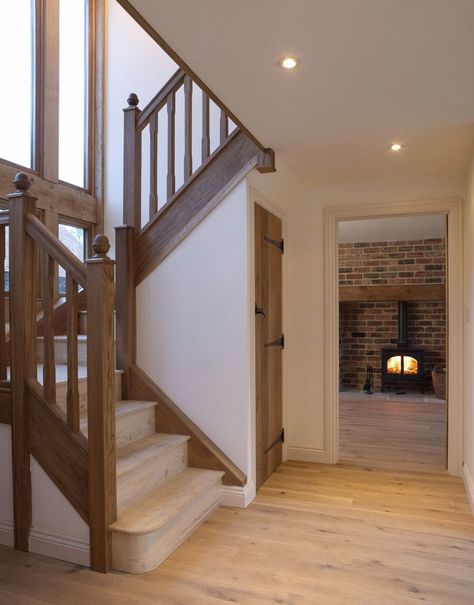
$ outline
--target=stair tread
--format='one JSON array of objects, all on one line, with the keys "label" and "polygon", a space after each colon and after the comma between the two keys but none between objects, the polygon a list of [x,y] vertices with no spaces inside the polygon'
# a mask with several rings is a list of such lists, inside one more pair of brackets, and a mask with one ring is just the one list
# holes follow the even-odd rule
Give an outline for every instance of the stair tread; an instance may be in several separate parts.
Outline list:
[{"label": "stair tread", "polygon": [[[56,378],[57,376],[56,385],[67,385],[67,365],[63,364],[58,364],[60,365],[56,365]],[[78,381],[80,382],[87,381],[87,366],[79,366],[79,370]],[[41,370],[41,375],[39,379],[40,383],[42,383],[42,377],[43,365],[39,364],[37,369]],[[123,374],[123,370],[115,370],[114,375],[116,377]]]},{"label": "stair tread", "polygon": [[111,527],[113,531],[139,535],[154,532],[166,525],[169,521],[175,517],[189,505],[204,491],[213,485],[224,473],[220,471],[192,468],[188,468],[164,483],[140,501],[126,509]]},{"label": "stair tread", "polygon": [[160,433],[154,433],[127,445],[117,450],[117,478],[133,470],[155,456],[164,454],[165,450],[188,441],[190,437],[186,435],[180,435]]},{"label": "stair tread", "polygon": [[[116,418],[120,416],[120,417],[134,412],[148,409],[157,405],[157,402],[150,401],[132,400],[122,400],[115,403]],[[86,411],[81,417],[81,428],[87,425],[88,420]]]}]

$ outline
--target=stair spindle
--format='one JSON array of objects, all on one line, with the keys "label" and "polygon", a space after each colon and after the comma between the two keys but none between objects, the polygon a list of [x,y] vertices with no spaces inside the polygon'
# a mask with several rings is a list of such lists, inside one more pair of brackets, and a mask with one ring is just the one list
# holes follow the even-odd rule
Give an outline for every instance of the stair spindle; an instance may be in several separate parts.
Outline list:
[{"label": "stair spindle", "polygon": [[208,95],[203,91],[202,94],[202,153],[201,155],[203,164],[210,154],[210,100]]},{"label": "stair spindle", "polygon": [[168,95],[167,103],[168,125],[168,163],[167,186],[167,200],[169,200],[175,192],[175,122],[176,104],[175,93],[173,92]]},{"label": "stair spindle", "polygon": [[185,131],[184,135],[185,139],[184,164],[184,182],[192,175],[192,97],[193,87],[191,78],[187,75],[184,80],[184,99],[185,107],[184,112],[185,116]]},{"label": "stair spindle", "polygon": [[78,286],[71,276],[68,271],[66,279],[67,319],[67,374],[68,378],[67,387],[67,422],[68,426],[72,432],[77,433],[80,431],[80,411],[79,400],[78,377]]},{"label": "stair spindle", "polygon": [[221,145],[225,142],[228,137],[229,124],[228,123],[228,118],[224,111],[221,110],[220,119],[220,143]]},{"label": "stair spindle", "polygon": [[149,205],[149,221],[157,213],[158,207],[158,112],[154,112],[150,117],[149,127],[150,133],[150,182]]},{"label": "stair spindle", "polygon": [[55,284],[55,270],[56,264],[51,256],[43,251],[43,394],[46,401],[51,404],[56,403],[56,370],[55,365],[54,318]]}]

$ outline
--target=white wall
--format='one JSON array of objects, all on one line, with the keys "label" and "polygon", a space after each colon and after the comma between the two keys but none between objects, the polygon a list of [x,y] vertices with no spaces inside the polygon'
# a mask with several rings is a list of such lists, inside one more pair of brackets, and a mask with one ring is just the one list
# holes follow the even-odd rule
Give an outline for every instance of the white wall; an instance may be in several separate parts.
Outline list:
[{"label": "white wall", "polygon": [[[29,548],[31,552],[42,554],[84,565],[89,565],[89,528],[45,473],[35,460],[31,457],[32,503],[32,523]],[[11,429],[10,425],[0,424],[0,458],[2,465],[0,476],[0,544],[13,546],[13,523]]]},{"label": "white wall", "polygon": [[253,419],[251,383],[251,355],[249,274],[250,254],[248,201],[246,184],[243,180],[137,288],[138,346],[138,364],[231,459],[247,475],[253,474],[252,455],[251,423]]},{"label": "white wall", "polygon": [[[113,245],[114,236],[113,227],[122,224],[123,172],[123,108],[127,106],[126,100],[132,91],[139,96],[139,107],[143,109],[175,72],[179,67],[148,35],[115,0],[106,0],[106,46],[105,109],[106,113],[105,144],[105,230]],[[158,135],[158,201],[160,208],[166,200],[167,152],[167,113],[164,109],[159,112]],[[176,95],[175,173],[177,190],[182,184],[184,176],[184,95],[182,87]],[[202,91],[193,85],[193,170],[197,169],[201,162],[202,110]],[[149,130],[147,126],[142,132],[142,226],[149,220],[148,213],[149,201]],[[220,111],[212,101],[210,107],[210,153],[219,145],[219,131]],[[230,133],[235,126],[231,121],[229,127]]]},{"label": "white wall", "polygon": [[123,182],[123,108],[127,106],[126,100],[131,92],[137,93],[140,101],[139,108],[144,107],[176,71],[177,66],[115,0],[106,0],[106,95],[105,110],[106,114],[105,137],[105,231],[112,243],[114,237],[113,226],[123,225],[122,214]]},{"label": "white wall", "polygon": [[474,158],[468,175],[467,190],[466,217],[466,229],[465,233],[466,247],[465,263],[466,277],[466,296],[467,300],[466,311],[466,364],[465,373],[466,393],[465,430],[465,457],[464,476],[466,488],[470,497],[472,508],[474,513],[474,378],[471,370],[474,362]]},{"label": "white wall", "polygon": [[283,377],[288,457],[325,462],[324,408],[325,378],[324,367],[324,328],[325,324],[324,305],[324,208],[329,207],[343,207],[381,202],[435,199],[450,197],[465,198],[465,179],[462,175],[444,179],[428,178],[387,182],[355,183],[350,185],[327,187],[315,189],[304,188],[285,167],[280,166],[280,171],[272,175],[260,175],[254,171],[250,178],[253,186],[284,210],[286,225],[284,292],[284,316],[285,344]]}]

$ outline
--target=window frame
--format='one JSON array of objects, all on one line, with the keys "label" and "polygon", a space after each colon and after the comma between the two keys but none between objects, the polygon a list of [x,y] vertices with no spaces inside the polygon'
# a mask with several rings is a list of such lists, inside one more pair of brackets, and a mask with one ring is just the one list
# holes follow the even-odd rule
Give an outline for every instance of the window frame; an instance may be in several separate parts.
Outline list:
[{"label": "window frame", "polygon": [[12,181],[16,172],[23,171],[32,177],[31,193],[38,196],[38,208],[55,211],[70,220],[78,220],[103,226],[103,120],[104,50],[104,22],[105,0],[85,0],[88,26],[87,89],[88,93],[86,135],[86,155],[84,159],[86,181],[84,188],[58,179],[59,121],[59,0],[32,0],[35,13],[34,33],[33,99],[32,168],[22,166],[0,157],[0,198],[5,198],[13,189]]}]

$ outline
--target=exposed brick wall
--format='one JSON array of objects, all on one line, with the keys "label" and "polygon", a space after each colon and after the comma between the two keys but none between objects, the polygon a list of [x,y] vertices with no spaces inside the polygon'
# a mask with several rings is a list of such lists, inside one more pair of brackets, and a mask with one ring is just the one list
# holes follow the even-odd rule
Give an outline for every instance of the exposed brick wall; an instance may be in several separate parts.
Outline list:
[{"label": "exposed brick wall", "polygon": [[441,239],[387,242],[344,244],[339,245],[339,285],[377,285],[434,284],[445,283],[446,267],[445,240]]},{"label": "exposed brick wall", "polygon": [[[445,239],[351,244],[341,244],[339,248],[339,285],[377,285],[446,283],[446,267]],[[340,349],[341,387],[348,389],[362,389],[365,380],[367,365],[373,365],[375,389],[381,389],[381,349],[387,345],[397,344],[398,322],[398,307],[396,302],[345,302],[340,304]],[[419,301],[408,303],[408,338],[411,346],[425,349],[426,389],[432,389],[430,371],[436,364],[446,364],[446,301]]]}]

